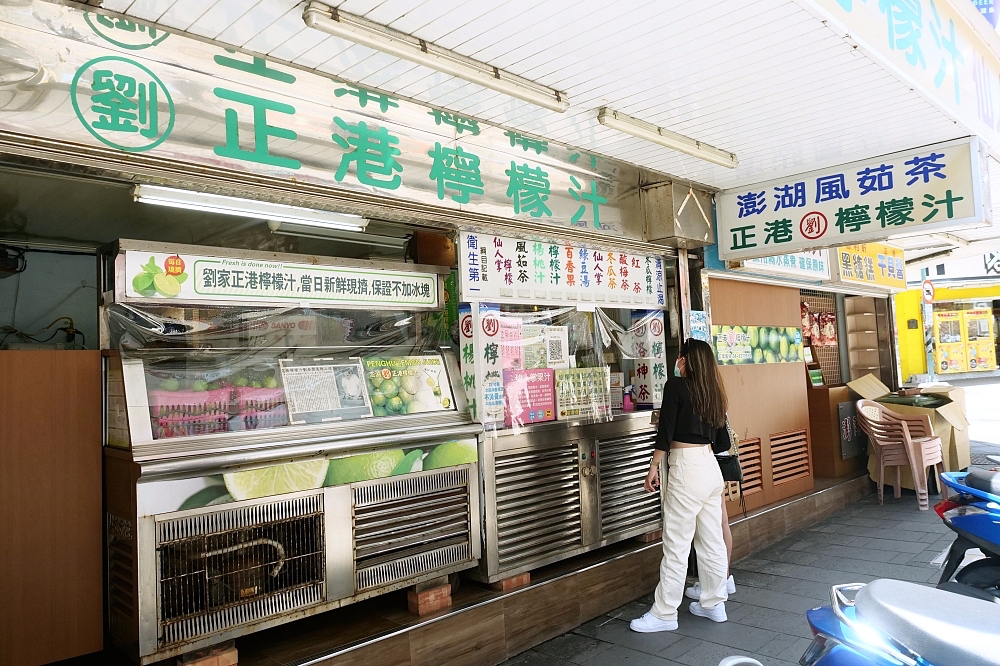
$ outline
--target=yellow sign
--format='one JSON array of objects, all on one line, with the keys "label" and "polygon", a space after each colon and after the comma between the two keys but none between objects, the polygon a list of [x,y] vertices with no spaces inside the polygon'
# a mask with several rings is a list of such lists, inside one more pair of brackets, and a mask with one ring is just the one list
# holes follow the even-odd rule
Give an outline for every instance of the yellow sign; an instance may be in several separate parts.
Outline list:
[{"label": "yellow sign", "polygon": [[994,325],[992,310],[988,309],[977,309],[962,311],[967,357],[968,371],[991,371],[997,369],[995,350]]},{"label": "yellow sign", "polygon": [[966,372],[968,368],[966,357],[966,347],[962,329],[963,316],[960,311],[940,311],[933,314],[934,326],[936,372],[943,374],[947,373]]},{"label": "yellow sign", "polygon": [[868,243],[856,245],[843,246],[836,249],[836,266],[841,281],[869,285],[875,285],[897,289],[906,289],[903,252],[901,248],[879,243]]}]

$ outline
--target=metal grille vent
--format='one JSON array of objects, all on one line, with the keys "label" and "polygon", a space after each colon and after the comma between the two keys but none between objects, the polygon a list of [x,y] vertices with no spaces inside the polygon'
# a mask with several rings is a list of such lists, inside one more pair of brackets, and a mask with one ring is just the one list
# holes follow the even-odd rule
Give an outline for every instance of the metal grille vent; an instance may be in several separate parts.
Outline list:
[{"label": "metal grille vent", "polygon": [[582,544],[579,466],[577,458],[579,450],[575,442],[545,450],[496,455],[497,538],[500,569],[507,569],[526,563],[546,558],[578,547]]},{"label": "metal grille vent", "polygon": [[402,581],[455,564],[469,561],[472,556],[472,538],[469,478],[467,467],[414,477],[354,487],[354,518],[356,589],[360,591]]},{"label": "metal grille vent", "polygon": [[739,447],[740,464],[743,472],[742,490],[744,495],[761,492],[763,488],[763,482],[761,450],[761,442],[759,438],[740,440]]},{"label": "metal grille vent", "polygon": [[617,533],[651,531],[659,528],[661,521],[660,495],[656,493],[646,493],[642,486],[649,467],[649,461],[655,437],[655,432],[641,435],[602,441],[598,442],[600,466],[600,485],[602,538],[607,539]]},{"label": "metal grille vent", "polygon": [[108,613],[109,629],[123,644],[128,645],[135,642],[138,624],[136,618],[134,581],[136,581],[134,529],[131,524],[119,517],[107,513],[108,557]]},{"label": "metal grille vent", "polygon": [[808,453],[807,431],[803,429],[770,435],[771,460],[773,485],[778,485],[809,476],[810,472],[810,465]]},{"label": "metal grille vent", "polygon": [[157,525],[157,550],[159,574],[159,618],[162,644],[170,644],[211,633],[321,601],[323,597],[325,574],[322,496],[313,496],[232,509],[162,522]]}]

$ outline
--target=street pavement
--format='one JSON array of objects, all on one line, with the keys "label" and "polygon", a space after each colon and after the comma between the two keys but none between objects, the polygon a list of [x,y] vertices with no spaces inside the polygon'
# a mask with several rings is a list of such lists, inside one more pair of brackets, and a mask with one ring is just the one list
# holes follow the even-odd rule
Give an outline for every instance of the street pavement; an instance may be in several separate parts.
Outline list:
[{"label": "street pavement", "polygon": [[881,577],[934,585],[940,573],[941,554],[951,545],[953,535],[932,510],[920,512],[912,491],[895,501],[890,492],[882,507],[873,495],[772,546],[732,564],[738,592],[726,603],[729,622],[719,624],[690,614],[683,604],[677,631],[651,634],[632,633],[627,622],[649,610],[653,592],[504,662],[508,666],[568,666],[572,664],[591,666],[714,666],[726,656],[751,655],[767,666],[794,666],[809,644],[811,635],[804,615],[808,609],[828,603],[831,584],[870,581]]}]

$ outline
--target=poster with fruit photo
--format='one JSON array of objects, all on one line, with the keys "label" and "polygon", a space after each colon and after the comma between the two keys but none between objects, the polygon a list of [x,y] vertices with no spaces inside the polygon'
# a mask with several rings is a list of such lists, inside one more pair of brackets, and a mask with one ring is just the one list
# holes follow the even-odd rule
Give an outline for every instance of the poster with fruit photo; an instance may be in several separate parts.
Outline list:
[{"label": "poster with fruit photo", "polygon": [[279,495],[444,468],[478,462],[477,439],[461,439],[409,447],[403,447],[329,458],[263,466],[258,468],[216,475],[140,483],[137,490],[137,502],[140,515],[154,515]]},{"label": "poster with fruit photo", "polygon": [[454,409],[454,400],[442,358],[437,355],[417,356],[368,357],[363,359],[364,377],[374,416],[383,416],[418,413]]},{"label": "poster with fruit photo", "polygon": [[738,326],[720,326],[712,325],[712,336],[717,360],[720,365],[734,365],[797,362],[803,360],[801,329],[794,327]]}]

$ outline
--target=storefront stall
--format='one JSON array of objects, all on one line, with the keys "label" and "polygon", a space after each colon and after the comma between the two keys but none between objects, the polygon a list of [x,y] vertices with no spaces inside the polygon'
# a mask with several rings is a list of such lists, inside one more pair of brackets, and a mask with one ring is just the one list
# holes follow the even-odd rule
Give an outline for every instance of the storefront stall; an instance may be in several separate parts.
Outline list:
[{"label": "storefront stall", "polygon": [[612,242],[592,247],[463,231],[460,238],[460,318],[463,380],[476,416],[487,428],[481,440],[484,481],[485,549],[477,575],[491,583],[619,540],[657,530],[660,524],[659,497],[642,490],[654,436],[650,410],[660,407],[662,388],[678,348],[677,310],[673,309],[674,261],[661,254],[640,254]]}]

